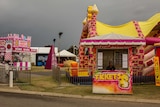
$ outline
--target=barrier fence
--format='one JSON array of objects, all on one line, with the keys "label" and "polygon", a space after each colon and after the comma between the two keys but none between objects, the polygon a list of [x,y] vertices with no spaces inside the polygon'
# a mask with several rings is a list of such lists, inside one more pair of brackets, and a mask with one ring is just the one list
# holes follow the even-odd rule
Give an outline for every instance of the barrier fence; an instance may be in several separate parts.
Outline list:
[{"label": "barrier fence", "polygon": [[[80,68],[81,72],[77,71],[74,70],[78,68],[64,67],[60,67],[62,68],[56,67],[52,67],[52,76],[55,81],[59,86],[63,86],[70,85],[68,86],[79,85],[92,85],[92,77],[90,68]],[[31,82],[31,70],[19,70],[23,68],[17,68],[19,69],[12,68],[13,72],[14,85],[15,84],[30,84]],[[150,76],[141,76],[133,75],[133,84],[147,84],[149,83],[154,84],[155,82],[155,77],[154,75]],[[2,66],[1,68],[0,66],[0,83],[7,83],[8,85],[9,77],[8,71],[7,71],[4,69],[6,68]],[[25,69],[24,67],[23,69]],[[72,69],[72,73],[71,71]]]},{"label": "barrier fence", "polygon": [[23,70],[23,71],[19,69],[24,69],[24,67],[22,68],[18,68],[18,69],[12,66],[11,65],[7,71],[5,68],[5,66],[1,66],[0,69],[0,83],[4,84],[8,84],[9,82],[9,72],[12,71],[13,71],[13,80],[14,84],[18,84],[21,83],[19,84],[27,83],[31,83],[31,70]]},{"label": "barrier fence", "polygon": [[[60,86],[67,85],[92,85],[92,76],[89,71],[87,76],[87,74],[79,74],[81,73],[85,73],[83,72],[79,72],[78,70],[77,75],[74,74],[77,74],[69,71],[74,68],[72,67],[63,67],[61,68],[55,67],[54,66],[52,70],[53,74],[53,78]],[[154,84],[155,82],[155,76],[144,76],[140,75],[142,76],[133,75],[132,77],[133,81],[133,84]],[[85,70],[90,71],[89,68],[81,68],[81,70],[84,69],[84,72]]]}]

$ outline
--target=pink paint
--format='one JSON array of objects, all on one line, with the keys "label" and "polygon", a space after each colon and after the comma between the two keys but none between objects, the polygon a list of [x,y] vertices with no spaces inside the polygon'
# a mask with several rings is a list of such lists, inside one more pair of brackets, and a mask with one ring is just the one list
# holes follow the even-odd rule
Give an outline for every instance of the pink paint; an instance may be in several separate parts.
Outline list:
[{"label": "pink paint", "polygon": [[28,70],[28,62],[25,62],[25,69]]},{"label": "pink paint", "polygon": [[30,66],[31,68],[30,63],[31,62],[14,62],[13,66],[14,65],[15,68],[16,66],[17,70],[21,71],[24,70],[30,70]]},{"label": "pink paint", "polygon": [[13,66],[16,67],[17,65],[16,61],[15,63],[14,61]]},{"label": "pink paint", "polygon": [[102,40],[98,39],[100,40],[96,40],[92,39],[94,40],[81,40],[81,42],[144,42],[146,41],[142,39],[141,41],[140,39],[138,40],[129,39],[127,40],[121,39],[123,40],[117,39],[118,40],[114,39],[102,39],[104,40],[100,39]]},{"label": "pink paint", "polygon": [[21,71],[23,68],[23,64],[24,63],[20,62],[20,66],[19,67]]},{"label": "pink paint", "polygon": [[145,40],[146,40],[146,44],[149,45],[153,45],[155,43],[159,43],[160,42],[160,38],[156,37],[146,37]]}]

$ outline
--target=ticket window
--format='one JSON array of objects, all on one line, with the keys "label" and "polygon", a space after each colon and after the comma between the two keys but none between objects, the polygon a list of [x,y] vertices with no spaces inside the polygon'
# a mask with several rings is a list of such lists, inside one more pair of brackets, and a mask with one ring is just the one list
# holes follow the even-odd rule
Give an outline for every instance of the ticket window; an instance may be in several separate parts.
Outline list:
[{"label": "ticket window", "polygon": [[114,64],[117,70],[127,70],[128,68],[128,50],[126,49],[122,49],[120,50],[115,50],[114,53]]},{"label": "ticket window", "polygon": [[98,60],[97,58],[98,61],[97,66],[98,64],[98,69],[106,69],[106,68],[109,64],[109,63],[111,60],[114,65],[116,69],[116,70],[120,70],[124,69],[122,70],[128,69],[128,50],[126,49],[117,49],[113,50],[109,49],[102,49],[98,50],[98,58],[97,56]]}]

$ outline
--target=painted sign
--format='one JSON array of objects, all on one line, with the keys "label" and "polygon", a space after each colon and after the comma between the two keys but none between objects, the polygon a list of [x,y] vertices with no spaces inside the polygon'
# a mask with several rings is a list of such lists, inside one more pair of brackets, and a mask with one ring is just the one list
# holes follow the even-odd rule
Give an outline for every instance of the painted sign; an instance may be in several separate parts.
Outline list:
[{"label": "painted sign", "polygon": [[102,72],[98,71],[94,74],[93,79],[93,93],[111,94],[130,94],[134,93],[132,91],[132,77],[127,71],[117,70],[114,71],[106,70],[106,72]]},{"label": "painted sign", "polygon": [[38,51],[36,49],[26,48],[17,47],[13,47],[13,52],[27,52],[36,53]]},{"label": "painted sign", "polygon": [[12,52],[12,42],[8,41],[6,44],[5,48],[6,50],[6,52]]},{"label": "painted sign", "polygon": [[19,47],[28,47],[27,42],[28,41],[23,40],[19,40]]},{"label": "painted sign", "polygon": [[6,42],[6,40],[0,40],[0,46],[5,46]]},{"label": "painted sign", "polygon": [[154,58],[154,64],[155,76],[155,80],[156,86],[160,86],[160,72],[159,65],[160,67],[159,62],[159,58],[160,57],[156,56]]}]

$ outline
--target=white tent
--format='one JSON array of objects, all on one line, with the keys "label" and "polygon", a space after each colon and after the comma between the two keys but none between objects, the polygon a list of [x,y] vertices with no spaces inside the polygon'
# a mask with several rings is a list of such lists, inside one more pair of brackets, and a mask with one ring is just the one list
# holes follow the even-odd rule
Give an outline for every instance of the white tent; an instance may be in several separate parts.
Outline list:
[{"label": "white tent", "polygon": [[56,53],[56,57],[60,56],[61,57],[76,57],[76,55],[66,50],[63,50],[58,53]]}]

